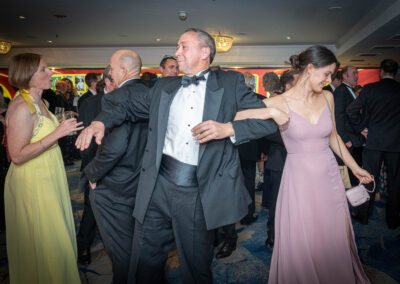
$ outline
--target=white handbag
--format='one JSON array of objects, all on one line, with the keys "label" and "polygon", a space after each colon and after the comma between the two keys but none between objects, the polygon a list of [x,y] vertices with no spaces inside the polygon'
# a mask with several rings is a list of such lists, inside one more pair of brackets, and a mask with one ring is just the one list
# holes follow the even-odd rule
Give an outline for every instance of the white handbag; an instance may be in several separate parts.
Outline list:
[{"label": "white handbag", "polygon": [[350,204],[354,207],[358,206],[370,200],[370,196],[369,193],[373,193],[375,189],[375,180],[373,180],[374,185],[373,190],[370,191],[366,189],[364,185],[360,183],[359,185],[354,187],[347,190],[346,193],[347,198]]}]

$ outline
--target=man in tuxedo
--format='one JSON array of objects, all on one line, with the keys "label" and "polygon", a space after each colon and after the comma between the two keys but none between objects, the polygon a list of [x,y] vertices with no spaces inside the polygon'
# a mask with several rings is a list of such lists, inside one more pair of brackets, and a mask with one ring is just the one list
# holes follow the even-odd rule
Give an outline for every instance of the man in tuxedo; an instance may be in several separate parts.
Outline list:
[{"label": "man in tuxedo", "polygon": [[[80,188],[84,193],[84,208],[77,236],[78,258],[78,262],[81,264],[90,264],[91,260],[91,256],[90,247],[94,239],[96,232],[96,223],[89,197],[90,190],[87,183],[87,179],[84,177],[83,170],[96,155],[97,145],[93,140],[88,149],[80,152],[82,160],[80,169],[81,173]],[[89,126],[94,119],[101,111],[101,101],[104,93],[109,92],[115,89],[115,85],[110,76],[110,68],[108,65],[104,71],[103,76],[106,86],[103,92],[85,99],[82,103],[79,109],[79,114],[78,121],[82,121],[85,127]]]},{"label": "man in tuxedo", "polygon": [[121,123],[126,120],[135,121],[149,118],[149,131],[136,198],[135,210],[133,214],[136,220],[130,271],[130,282],[145,283],[160,283],[170,248],[175,238],[179,257],[182,283],[212,283],[211,265],[213,254],[214,229],[237,222],[248,213],[248,204],[252,201],[245,187],[240,167],[239,155],[231,140],[238,144],[277,131],[277,126],[273,121],[252,119],[232,122],[237,111],[247,108],[265,108],[264,104],[254,96],[250,95],[241,74],[236,72],[208,71],[215,54],[215,42],[209,34],[199,29],[188,29],[181,36],[178,42],[176,55],[180,71],[187,75],[182,77],[169,77],[160,79],[150,91],[149,96],[132,96],[124,103],[117,104],[112,108],[104,110],[89,127],[83,131],[77,142],[78,148],[86,147],[94,134],[96,142],[100,142],[104,129]]},{"label": "man in tuxedo", "polygon": [[179,72],[179,69],[177,61],[175,57],[174,56],[166,55],[165,55],[161,61],[160,63],[160,67],[159,67],[162,77],[165,77],[178,76]]},{"label": "man in tuxedo", "polygon": [[[257,220],[258,217],[255,213],[255,179],[256,163],[259,159],[260,161],[261,153],[259,145],[259,140],[254,140],[244,143],[238,146],[239,156],[241,167],[243,174],[246,188],[253,201],[248,206],[248,214],[239,222],[243,225],[249,225]],[[238,236],[237,236],[235,223],[233,223],[222,227],[223,240],[220,248],[216,255],[218,259],[230,256],[236,248]],[[255,78],[250,72],[244,72],[243,75],[246,85],[252,93],[255,89]],[[260,97],[260,94],[253,93]],[[254,96],[250,92],[249,95]],[[218,231],[216,236],[218,237]]]},{"label": "man in tuxedo", "polygon": [[78,101],[78,112],[80,108],[83,101],[92,96],[96,95],[96,85],[98,81],[98,74],[96,73],[91,72],[91,73],[86,74],[85,78],[85,82],[88,87],[88,91],[81,96]]},{"label": "man in tuxedo", "polygon": [[330,91],[333,94],[337,87],[341,85],[342,83],[342,71],[340,71],[338,70],[335,74],[333,78],[331,83],[323,87],[323,91],[324,90]]},{"label": "man in tuxedo", "polygon": [[[128,273],[134,228],[133,212],[143,153],[145,152],[148,125],[147,120],[135,122],[127,122],[111,129],[103,139],[95,157],[84,169],[85,175],[91,186],[90,199],[96,221],[106,250],[112,262],[113,276],[113,283],[118,284],[128,283]],[[140,58],[135,52],[128,50],[120,50],[113,54],[110,62],[112,78],[119,88],[103,96],[112,96],[113,103],[123,102],[127,96],[131,96],[146,94],[150,90],[140,81],[141,62]]]},{"label": "man in tuxedo", "polygon": [[[375,83],[365,85],[359,96],[347,109],[348,117],[358,133],[363,133],[366,138],[366,145],[363,154],[363,168],[372,174],[377,182],[380,175],[380,170],[383,162],[387,168],[387,179],[388,197],[386,207],[386,220],[389,228],[394,229],[400,226],[400,151],[400,84],[394,80],[399,65],[393,60],[388,59],[381,62],[380,71],[380,81]],[[376,191],[371,194],[371,200],[357,208],[358,216],[358,220],[363,224],[368,224],[368,216],[373,212],[374,199]],[[372,190],[372,184],[368,187]]]},{"label": "man in tuxedo", "polygon": [[[334,95],[336,127],[338,133],[351,154],[358,164],[361,164],[362,156],[362,146],[364,142],[364,137],[352,127],[346,109],[356,98],[354,91],[352,87],[357,84],[358,78],[358,70],[353,66],[347,66],[342,69],[342,75],[343,79],[342,84],[335,89]],[[349,170],[350,179],[352,185],[356,185],[360,182]],[[342,164],[342,160],[338,161]]]}]

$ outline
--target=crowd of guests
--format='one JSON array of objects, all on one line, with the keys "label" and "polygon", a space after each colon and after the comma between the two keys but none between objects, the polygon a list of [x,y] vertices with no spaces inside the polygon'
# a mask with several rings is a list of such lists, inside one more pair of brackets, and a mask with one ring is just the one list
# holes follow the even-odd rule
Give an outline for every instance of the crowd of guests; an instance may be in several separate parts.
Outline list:
[{"label": "crowd of guests", "polygon": [[[11,162],[4,190],[7,226],[7,244],[11,283],[80,283],[76,262],[87,265],[91,262],[90,249],[97,227],[112,263],[113,283],[162,283],[165,279],[164,268],[170,247],[177,247],[182,283],[212,283],[211,262],[222,233],[222,243],[214,257],[221,258],[229,257],[236,248],[237,236],[235,224],[249,225],[257,220],[255,205],[256,170],[263,172],[263,206],[269,210],[265,246],[274,248],[269,278],[270,283],[335,283],[368,283],[357,254],[350,217],[366,225],[373,209],[375,192],[371,194],[370,201],[349,211],[337,163],[347,165],[351,171],[352,184],[364,183],[371,189],[373,177],[378,178],[383,162],[387,168],[388,184],[386,219],[390,229],[400,227],[400,148],[396,142],[400,140],[400,84],[394,80],[399,65],[391,59],[383,61],[380,70],[381,81],[364,86],[357,94],[357,68],[345,65],[339,72],[339,63],[331,51],[322,46],[313,46],[291,58],[292,68],[279,75],[273,72],[266,73],[262,80],[266,96],[255,93],[255,77],[250,73],[227,72],[211,65],[215,55],[215,44],[210,34],[198,29],[187,29],[179,39],[175,56],[165,56],[160,63],[161,79],[149,72],[141,73],[141,57],[132,50],[120,50],[114,53],[101,78],[95,73],[88,73],[84,78],[89,91],[79,97],[72,82],[66,78],[55,82],[56,92],[50,91],[51,73],[41,56],[34,54],[22,54],[13,57],[9,67],[9,81],[19,90],[4,118],[5,106],[0,100],[0,122],[7,127],[8,152]],[[84,209],[78,234],[75,233],[64,165],[68,165],[80,157],[82,161],[79,187],[84,194]],[[54,116],[61,110],[73,113],[73,118],[66,119]],[[9,160],[5,160],[4,175],[7,171]]]}]

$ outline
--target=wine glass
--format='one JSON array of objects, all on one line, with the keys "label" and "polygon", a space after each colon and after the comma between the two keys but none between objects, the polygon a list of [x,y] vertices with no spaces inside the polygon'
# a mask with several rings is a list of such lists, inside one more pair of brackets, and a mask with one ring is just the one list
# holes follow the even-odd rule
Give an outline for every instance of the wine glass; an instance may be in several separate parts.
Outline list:
[{"label": "wine glass", "polygon": [[[70,118],[74,118],[75,116],[73,111],[65,111],[64,114],[65,114],[64,117],[65,115],[65,120]],[[78,132],[74,131],[72,132],[69,134],[68,135],[70,136],[78,134],[76,133]]]}]

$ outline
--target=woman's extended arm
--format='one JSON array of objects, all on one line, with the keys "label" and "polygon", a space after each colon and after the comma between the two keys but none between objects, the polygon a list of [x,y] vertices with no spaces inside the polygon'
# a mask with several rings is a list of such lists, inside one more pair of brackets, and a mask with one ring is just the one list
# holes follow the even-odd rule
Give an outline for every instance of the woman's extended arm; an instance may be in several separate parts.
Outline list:
[{"label": "woman's extended arm", "polygon": [[17,98],[16,101],[12,102],[8,111],[6,119],[7,129],[7,144],[11,158],[14,164],[21,164],[41,154],[55,143],[56,143],[58,139],[76,130],[83,129],[81,128],[75,128],[79,125],[74,118],[63,121],[53,132],[35,143],[30,143],[35,122],[37,115],[35,114],[31,114],[29,108],[23,100]]},{"label": "woman's extended arm", "polygon": [[368,172],[360,167],[349,152],[347,148],[338,134],[336,128],[334,110],[334,102],[332,94],[329,92],[324,92],[323,94],[328,104],[332,117],[333,124],[333,128],[330,136],[329,141],[331,149],[335,152],[352,171],[353,173],[361,182],[366,183],[372,182],[373,178]]},{"label": "woman's extended arm", "polygon": [[[271,119],[271,118],[280,126],[284,125],[285,124],[289,121],[289,117],[288,114],[276,106],[276,101],[278,100],[274,100],[275,104],[274,103],[272,99],[266,99],[262,101],[265,103],[263,104],[267,105],[267,108],[251,109],[244,110],[236,113],[234,120],[253,119]],[[270,103],[271,101],[271,105],[269,108]]]}]

